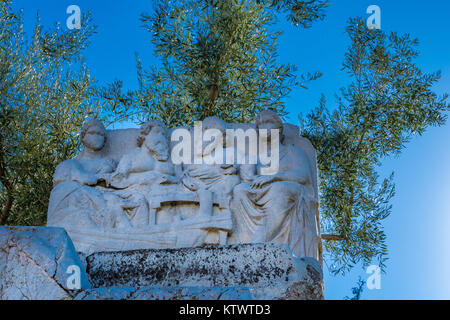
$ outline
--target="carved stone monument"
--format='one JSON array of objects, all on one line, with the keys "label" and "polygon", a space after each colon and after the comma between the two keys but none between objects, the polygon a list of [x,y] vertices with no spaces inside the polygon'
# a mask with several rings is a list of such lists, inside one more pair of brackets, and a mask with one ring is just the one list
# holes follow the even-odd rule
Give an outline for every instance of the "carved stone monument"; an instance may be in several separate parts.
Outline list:
[{"label": "carved stone monument", "polygon": [[228,124],[215,117],[208,118],[192,127],[168,130],[161,122],[154,120],[145,123],[138,129],[108,130],[98,120],[90,120],[83,127],[80,134],[83,150],[76,158],[63,162],[56,168],[48,212],[48,226],[64,228],[71,238],[77,251],[87,256],[96,253],[148,249],[175,249],[208,246],[237,246],[244,244],[276,243],[288,246],[296,258],[313,258],[321,265],[321,248],[318,209],[318,193],[316,159],[315,151],[309,141],[300,136],[298,127],[283,123],[276,113],[264,111],[259,116],[255,124]]}]

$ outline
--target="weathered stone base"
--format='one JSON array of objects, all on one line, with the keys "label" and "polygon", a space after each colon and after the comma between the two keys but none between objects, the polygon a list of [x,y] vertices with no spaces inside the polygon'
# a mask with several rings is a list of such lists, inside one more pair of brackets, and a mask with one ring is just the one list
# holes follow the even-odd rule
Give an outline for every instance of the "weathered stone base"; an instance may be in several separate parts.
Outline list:
[{"label": "weathered stone base", "polygon": [[[288,246],[268,243],[202,247],[181,249],[160,249],[95,253],[80,261],[71,240],[63,229],[43,227],[0,227],[0,300],[9,299],[54,300],[62,299],[93,300],[123,299],[138,300],[239,300],[262,299],[323,299],[323,284],[321,268],[316,259],[306,258],[294,258]],[[67,273],[71,266],[79,268],[81,289],[77,291],[67,288],[71,273]]]},{"label": "weathered stone base", "polygon": [[111,287],[107,288],[100,288],[87,290],[82,292],[75,297],[75,300],[251,300],[251,295],[249,289],[244,287],[168,287],[164,288],[156,287],[143,287],[139,288],[127,287]]},{"label": "weathered stone base", "polygon": [[249,289],[253,299],[323,299],[323,283],[320,265],[315,259],[307,258],[294,258],[288,246],[271,243],[264,244],[250,244],[223,246],[214,246],[179,249],[141,250],[129,251],[95,253],[87,257],[87,271],[94,287],[161,287],[165,288],[180,287],[244,287]]}]

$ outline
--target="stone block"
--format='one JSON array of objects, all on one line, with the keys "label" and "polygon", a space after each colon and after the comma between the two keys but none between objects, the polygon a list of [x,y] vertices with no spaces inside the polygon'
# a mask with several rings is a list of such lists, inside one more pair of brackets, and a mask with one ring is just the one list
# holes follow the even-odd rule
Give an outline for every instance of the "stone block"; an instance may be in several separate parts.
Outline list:
[{"label": "stone block", "polygon": [[0,227],[0,300],[61,300],[72,299],[74,291],[67,288],[67,279],[72,275],[67,273],[70,266],[76,266],[80,268],[80,289],[89,289],[90,285],[85,271],[70,239],[64,229],[60,228],[38,227]]},{"label": "stone block", "polygon": [[130,287],[111,287],[107,288],[99,288],[87,290],[80,293],[75,297],[75,300],[251,300],[251,295],[249,289],[244,287],[158,287],[140,287],[136,288]]},{"label": "stone block", "polygon": [[313,258],[295,258],[288,246],[274,243],[263,244],[247,244],[220,246],[212,246],[178,249],[158,249],[95,253],[87,257],[87,271],[94,287],[178,287],[248,287],[254,299],[323,299],[323,280],[320,264]]}]

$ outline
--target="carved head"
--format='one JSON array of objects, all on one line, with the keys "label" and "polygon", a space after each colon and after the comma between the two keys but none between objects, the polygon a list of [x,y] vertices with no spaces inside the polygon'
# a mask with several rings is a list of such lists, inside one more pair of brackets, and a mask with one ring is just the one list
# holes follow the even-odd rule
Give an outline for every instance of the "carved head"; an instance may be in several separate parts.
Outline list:
[{"label": "carved head", "polygon": [[162,161],[167,161],[169,158],[169,144],[168,131],[165,125],[161,121],[155,120],[150,120],[141,126],[139,135],[137,139],[137,146],[146,148],[157,160]]},{"label": "carved head", "polygon": [[100,151],[104,147],[107,138],[106,134],[106,130],[102,122],[96,119],[91,119],[86,122],[83,126],[81,130],[80,137],[82,145],[83,143],[84,148],[88,149],[92,151]]},{"label": "carved head", "polygon": [[271,135],[271,130],[274,129],[278,129],[279,131],[280,141],[282,142],[284,141],[283,128],[283,123],[281,119],[278,114],[272,111],[266,110],[260,113],[256,121],[256,127],[259,131],[259,129],[264,129],[268,130],[268,139],[270,139]]}]

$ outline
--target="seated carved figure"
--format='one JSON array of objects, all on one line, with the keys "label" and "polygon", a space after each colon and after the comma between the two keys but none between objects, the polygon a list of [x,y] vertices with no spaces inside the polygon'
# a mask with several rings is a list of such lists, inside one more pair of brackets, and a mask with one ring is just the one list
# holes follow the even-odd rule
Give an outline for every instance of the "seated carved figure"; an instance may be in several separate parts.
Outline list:
[{"label": "seated carved figure", "polygon": [[185,187],[193,191],[197,192],[200,200],[200,210],[199,217],[211,216],[213,208],[213,194],[226,195],[230,195],[235,185],[239,183],[240,179],[237,173],[237,167],[233,164],[225,164],[224,160],[226,144],[226,123],[222,120],[216,117],[210,117],[203,120],[202,125],[203,134],[209,130],[216,130],[211,132],[215,133],[214,138],[212,142],[195,141],[194,144],[198,143],[203,145],[194,147],[194,158],[200,159],[200,162],[204,162],[204,158],[211,156],[213,152],[217,152],[221,148],[222,158],[219,164],[182,164],[183,174],[182,181]]},{"label": "seated carved figure", "polygon": [[277,114],[269,111],[264,111],[259,115],[256,125],[257,129],[268,129],[268,140],[270,140],[270,130],[275,129],[280,130],[279,158],[279,170],[270,175],[261,175],[262,166],[260,162],[256,165],[243,165],[240,170],[243,180],[250,180],[234,187],[232,206],[233,220],[233,231],[228,243],[245,243],[274,242],[288,244],[296,256],[300,257],[307,256],[319,259],[319,231],[316,222],[316,211],[317,201],[314,196],[311,172],[307,157],[301,149],[293,145],[287,145],[283,143],[283,124]]},{"label": "seated carved figure", "polygon": [[[183,174],[184,172],[183,182],[185,186],[192,190],[208,190],[217,194],[231,194],[234,186],[241,182],[237,173],[238,170],[236,164],[226,164],[224,160],[222,163],[216,164],[183,164]],[[204,133],[208,130],[215,129],[220,136],[219,140],[217,136],[213,142],[208,142],[200,148],[201,154],[195,154],[196,148],[194,148],[194,157],[203,158],[210,156],[213,151],[219,148],[223,149],[222,153],[224,159],[226,152],[226,123],[222,120],[216,117],[211,117],[203,119],[202,126]]]},{"label": "seated carved figure", "polygon": [[106,142],[106,131],[102,123],[97,120],[90,120],[83,127],[81,131],[81,141],[84,147],[82,152],[74,159],[65,161],[57,166],[54,176],[54,187],[51,194],[48,212],[47,225],[52,226],[69,225],[75,227],[80,227],[91,229],[109,227],[129,227],[130,223],[125,212],[141,206],[135,202],[126,200],[127,196],[122,199],[116,195],[104,193],[99,185],[106,177],[115,170],[117,163],[112,159],[103,157],[101,152]]},{"label": "seated carved figure", "polygon": [[180,180],[175,177],[174,167],[170,160],[167,128],[159,121],[153,120],[144,124],[140,129],[140,134],[137,140],[137,147],[127,152],[121,159],[115,171],[108,180],[108,185],[118,189],[123,189],[135,185],[177,184]]}]

